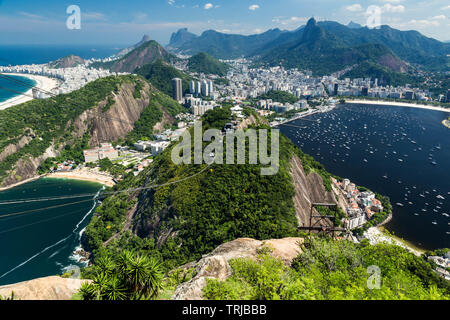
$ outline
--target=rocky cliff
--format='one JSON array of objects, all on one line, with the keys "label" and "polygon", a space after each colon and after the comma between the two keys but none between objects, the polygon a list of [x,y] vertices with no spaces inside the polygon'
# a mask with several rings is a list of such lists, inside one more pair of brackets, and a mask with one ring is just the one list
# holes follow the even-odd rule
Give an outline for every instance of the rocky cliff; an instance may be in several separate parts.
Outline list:
[{"label": "rocky cliff", "polygon": [[[140,98],[134,98],[135,88],[135,83],[123,82],[116,92],[111,92],[110,96],[84,112],[66,125],[66,129],[72,128],[71,136],[65,137],[62,142],[53,140],[51,146],[46,149],[44,153],[38,156],[32,156],[22,157],[17,160],[13,168],[8,175],[3,181],[0,186],[6,187],[37,176],[37,170],[42,163],[48,158],[58,156],[63,148],[75,140],[82,137],[85,133],[89,132],[91,136],[90,144],[95,145],[102,142],[111,142],[125,137],[127,133],[133,130],[135,122],[139,119],[142,112],[149,104],[149,92],[154,89],[146,82],[142,81],[142,85]],[[12,155],[20,150],[36,139],[42,139],[33,134],[32,130],[26,130],[28,131],[19,138],[17,143],[8,145],[0,154],[0,161]],[[108,108],[105,107],[109,104]]]},{"label": "rocky cliff", "polygon": [[70,300],[75,293],[80,289],[82,284],[91,280],[81,280],[77,279],[63,278],[56,276],[51,276],[18,283],[4,286],[0,286],[0,295],[4,299],[9,299],[13,294],[14,300]]},{"label": "rocky cliff", "polygon": [[242,238],[221,245],[198,261],[180,267],[181,270],[194,269],[196,275],[189,281],[182,284],[177,287],[174,294],[171,299],[176,300],[202,300],[202,290],[206,284],[208,278],[212,279],[225,280],[232,275],[232,271],[228,261],[238,258],[247,258],[256,259],[259,253],[262,249],[266,248],[270,250],[273,257],[280,259],[289,266],[292,261],[300,252],[300,244],[304,242],[302,238],[293,238],[275,239],[262,241],[246,238]]}]

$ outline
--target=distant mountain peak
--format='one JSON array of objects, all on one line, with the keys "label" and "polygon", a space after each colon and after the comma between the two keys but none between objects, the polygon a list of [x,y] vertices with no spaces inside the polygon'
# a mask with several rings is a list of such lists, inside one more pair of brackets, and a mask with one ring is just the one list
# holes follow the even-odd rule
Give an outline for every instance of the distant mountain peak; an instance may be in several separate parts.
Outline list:
[{"label": "distant mountain peak", "polygon": [[311,17],[308,21],[306,25],[306,27],[308,27],[317,26],[317,22],[314,17]]},{"label": "distant mountain peak", "polygon": [[148,35],[144,35],[141,41],[141,43],[147,42],[151,40],[150,36]]},{"label": "distant mountain peak", "polygon": [[178,47],[184,44],[185,43],[197,38],[197,35],[194,34],[188,31],[188,28],[182,28],[175,32],[171,35],[171,36],[169,44],[169,47]]},{"label": "distant mountain peak", "polygon": [[301,42],[313,42],[325,36],[325,30],[323,29],[319,26],[314,18],[312,18],[308,20],[308,21],[305,28],[304,29],[302,38]]},{"label": "distant mountain peak", "polygon": [[347,26],[348,28],[355,29],[362,28],[362,25],[359,24],[352,21],[350,21]]}]

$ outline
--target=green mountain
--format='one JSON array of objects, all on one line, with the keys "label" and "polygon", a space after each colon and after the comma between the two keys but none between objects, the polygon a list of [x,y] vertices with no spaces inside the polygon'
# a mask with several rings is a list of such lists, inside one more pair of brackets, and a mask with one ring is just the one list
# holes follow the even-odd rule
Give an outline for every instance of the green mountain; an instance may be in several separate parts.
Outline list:
[{"label": "green mountain", "polygon": [[221,62],[210,55],[206,53],[202,52],[189,58],[187,66],[191,72],[201,73],[208,74],[214,74],[222,77],[226,75],[230,67],[226,64]]},{"label": "green mountain", "polygon": [[64,68],[72,68],[85,63],[85,60],[78,56],[73,55],[69,55],[67,56],[59,59],[55,61],[48,64],[50,68],[57,68],[55,69]]},{"label": "green mountain", "polygon": [[136,69],[135,73],[145,78],[155,86],[159,90],[163,92],[169,96],[172,96],[172,92],[173,90],[171,80],[174,78],[178,78],[182,79],[183,88],[186,93],[189,89],[190,82],[193,78],[172,66],[171,64],[161,59],[153,63],[147,64],[143,66]]},{"label": "green mountain", "polygon": [[108,69],[114,72],[126,72],[130,73],[134,72],[136,68],[144,66],[145,64],[152,63],[158,60],[162,59],[166,61],[172,62],[177,60],[177,58],[171,54],[166,51],[159,43],[153,40],[151,40],[142,44],[128,53],[120,59],[105,63],[95,63],[91,66],[98,68],[101,67],[105,69]]},{"label": "green mountain", "polygon": [[[185,41],[176,46],[176,51],[189,54],[201,52],[206,52],[215,57],[225,59],[242,57],[243,56],[257,58],[262,57],[261,62],[273,65],[279,65],[307,67],[319,67],[318,75],[337,70],[341,67],[365,61],[377,62],[378,56],[367,59],[367,55],[371,55],[370,50],[384,47],[385,53],[395,58],[400,63],[404,62],[424,68],[431,71],[448,71],[450,67],[449,59],[447,56],[450,52],[450,45],[425,36],[416,31],[400,31],[385,25],[377,29],[370,29],[351,22],[347,26],[331,21],[316,22],[312,18],[307,24],[293,31],[270,30],[265,33],[250,36],[230,35],[210,30],[205,32],[200,36]],[[316,40],[314,45],[303,45],[305,29],[311,41],[311,35]],[[313,49],[316,45],[324,56],[316,56]],[[360,56],[359,52],[360,48],[364,51]],[[313,61],[320,57],[318,63]],[[405,72],[397,70],[393,68],[397,72]],[[389,66],[379,63],[383,66]]]},{"label": "green mountain", "polygon": [[133,50],[137,48],[143,44],[149,41],[151,41],[151,39],[148,35],[144,35],[140,42],[137,43],[127,48],[125,48],[119,51],[116,55],[118,57],[122,57],[124,56]]},{"label": "green mountain", "polygon": [[392,70],[392,69],[370,61],[364,61],[355,68],[344,74],[340,79],[349,78],[353,79],[356,78],[361,78],[370,77],[374,79],[377,78],[379,79],[379,84],[384,86],[388,85],[397,86],[403,86],[407,84],[417,87],[423,83],[423,79],[406,73],[396,72]]},{"label": "green mountain", "polygon": [[186,43],[191,41],[197,37],[198,36],[194,34],[189,32],[187,28],[182,28],[177,31],[177,32],[172,34],[170,40],[168,47],[168,48],[172,48],[175,49],[180,47]]},{"label": "green mountain", "polygon": [[174,43],[170,46],[173,51],[179,53],[192,55],[201,52],[207,53],[218,59],[232,59],[250,55],[259,48],[272,41],[285,32],[278,29],[272,29],[264,33],[247,36],[221,33],[213,30],[208,30],[202,33],[202,35],[191,39],[192,40],[174,46]]},{"label": "green mountain", "polygon": [[103,142],[112,142],[129,138],[130,141],[152,136],[154,128],[160,122],[171,125],[175,115],[183,111],[183,107],[156,89],[141,77],[130,75],[126,76],[115,76],[99,79],[74,92],[46,99],[37,99],[0,111],[0,187],[8,186],[36,176],[50,168],[54,159],[66,160],[83,161],[82,149]]},{"label": "green mountain", "polygon": [[362,28],[349,28],[338,23],[329,21],[327,22],[320,22],[319,25],[326,30],[334,34],[344,41],[347,45],[382,44],[389,48],[396,56],[407,62],[420,65],[431,70],[449,70],[448,60],[446,55],[450,53],[450,45],[425,36],[416,31],[403,31],[397,30],[386,25],[384,25],[377,29],[370,29],[366,27]]},{"label": "green mountain", "polygon": [[365,44],[357,46],[349,46],[341,39],[318,25],[314,19],[310,19],[304,29],[300,40],[296,42],[283,45],[262,56],[260,61],[265,64],[272,65],[282,65],[288,68],[299,68],[312,70],[316,75],[323,75],[344,69],[345,67],[360,63],[364,61],[372,61],[376,63],[383,63],[383,61],[389,61],[394,67],[399,68],[398,64],[405,64],[400,60],[385,46],[380,44]]},{"label": "green mountain", "polygon": [[[449,293],[449,286],[435,274],[427,261],[397,246],[385,244],[372,246],[366,241],[356,245],[348,241],[314,237],[304,240],[297,258],[287,265],[270,256],[271,248],[258,250],[248,244],[256,240],[236,238],[275,239],[290,237],[306,237],[296,228],[307,221],[311,202],[324,201],[331,193],[329,173],[311,157],[304,154],[285,137],[280,136],[280,169],[275,176],[261,176],[260,165],[175,165],[170,157],[174,144],[155,158],[153,164],[137,177],[130,175],[114,188],[115,194],[104,199],[83,235],[83,245],[94,253],[94,265],[83,272],[85,276],[95,278],[108,264],[104,263],[114,257],[123,256],[124,250],[155,259],[161,263],[167,275],[161,290],[173,293],[173,286],[178,287],[176,292],[187,298],[203,286],[203,299],[342,299],[346,297],[377,299],[389,299],[410,298],[415,299],[442,298]],[[231,111],[225,108],[207,112],[203,119],[206,128],[221,127],[230,119]],[[382,269],[383,279],[380,290],[367,290],[367,267],[377,265]],[[319,210],[320,214],[334,215],[338,224],[343,215],[340,211],[325,211]],[[254,250],[256,259],[239,258],[244,251],[247,258]],[[206,284],[195,282],[202,276],[210,277]],[[258,115],[253,115],[256,124]],[[219,274],[228,274],[217,279]]]}]

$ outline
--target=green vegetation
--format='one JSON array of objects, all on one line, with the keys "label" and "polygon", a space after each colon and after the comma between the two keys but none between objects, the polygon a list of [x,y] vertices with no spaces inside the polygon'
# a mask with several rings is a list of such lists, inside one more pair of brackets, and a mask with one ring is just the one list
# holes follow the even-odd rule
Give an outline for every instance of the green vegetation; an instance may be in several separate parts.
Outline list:
[{"label": "green vegetation", "polygon": [[91,267],[84,271],[84,276],[93,279],[93,283],[86,283],[82,285],[79,294],[83,300],[146,300],[155,298],[161,289],[163,277],[163,273],[159,259],[137,254],[130,251],[123,251],[121,254],[116,256],[106,255],[99,258],[95,261],[95,266]]},{"label": "green vegetation", "polygon": [[112,175],[116,178],[127,175],[126,174],[125,168],[124,166],[120,164],[116,164],[112,162],[111,161],[111,160],[107,158],[102,159],[98,161],[98,167],[99,165],[101,171],[110,173]]},{"label": "green vegetation", "polygon": [[188,67],[191,72],[194,72],[208,74],[214,74],[222,77],[226,75],[230,67],[226,64],[219,61],[208,54],[203,52],[201,52],[191,57],[188,61]]},{"label": "green vegetation", "polygon": [[78,139],[71,145],[65,145],[61,152],[60,156],[56,157],[47,158],[38,168],[37,172],[41,175],[47,173],[59,163],[62,163],[66,161],[73,161],[77,164],[83,163],[84,159],[83,150],[89,149],[90,147],[89,143],[91,136],[89,132],[86,132],[83,137]]},{"label": "green vegetation", "polygon": [[369,61],[364,61],[359,65],[355,68],[343,75],[340,79],[349,78],[353,79],[356,78],[373,78],[371,79],[379,78],[379,84],[385,86],[389,85],[394,86],[404,86],[409,83],[413,87],[418,87],[423,83],[424,79],[405,73],[396,72],[389,68],[373,62]]},{"label": "green vegetation", "polygon": [[22,148],[0,162],[0,182],[8,176],[18,160],[41,156],[53,143],[56,148],[61,145],[74,144],[75,140],[72,135],[75,129],[72,124],[74,120],[86,110],[96,107],[100,101],[104,101],[113,92],[117,93],[121,84],[127,82],[135,84],[139,79],[134,76],[111,76],[90,83],[78,91],[42,100],[36,99],[20,105],[0,111],[0,152],[8,145],[16,144],[25,136],[30,141]]},{"label": "green vegetation", "polygon": [[287,103],[293,104],[299,101],[299,98],[288,92],[282,91],[272,90],[256,98],[256,100],[265,100],[270,99],[275,102],[279,102],[284,104]]},{"label": "green vegetation", "polygon": [[181,112],[186,111],[180,104],[161,92],[153,91],[150,94],[150,99],[149,104],[143,111],[138,121],[134,124],[134,128],[127,136],[125,140],[126,144],[130,145],[139,140],[153,140],[153,127],[159,122],[163,120],[165,111],[170,117],[173,117]]},{"label": "green vegetation", "polygon": [[[102,112],[104,113],[108,111],[110,108],[115,102],[114,98],[110,96],[109,95],[107,102],[107,104],[102,108]],[[141,88],[142,90],[142,87]]]},{"label": "green vegetation", "polygon": [[136,69],[135,73],[145,78],[155,86],[156,88],[169,96],[172,96],[173,92],[172,84],[171,80],[174,78],[178,78],[182,79],[182,85],[184,89],[184,93],[189,92],[190,81],[194,79],[188,75],[177,69],[165,61],[160,59],[153,63],[147,64],[141,67]]},{"label": "green vegetation", "polygon": [[[230,262],[233,272],[233,276],[225,281],[209,280],[203,291],[204,296],[211,300],[218,299],[222,300],[237,299],[260,300],[358,300],[375,299],[393,300],[402,299],[449,299],[450,289],[450,284],[433,272],[430,264],[402,248],[394,245],[380,244],[373,246],[365,242],[356,245],[352,242],[313,237],[307,238],[301,246],[302,253],[294,260],[291,266],[286,266],[279,260],[271,257],[267,254],[261,254],[257,261],[249,259],[235,259]],[[369,266],[377,266],[381,272],[380,283],[376,282],[374,271],[370,272]],[[370,289],[368,284],[375,286],[379,283],[379,288]]]},{"label": "green vegetation", "polygon": [[153,63],[158,60],[163,59],[164,61],[171,62],[178,60],[178,58],[173,55],[169,53],[157,42],[153,40],[145,42],[121,58],[119,59],[103,63],[99,62],[93,63],[91,66],[94,68],[99,68],[108,69],[115,72],[134,72],[138,67],[142,67],[146,64]]},{"label": "green vegetation", "polygon": [[[175,165],[171,160],[171,146],[155,159],[153,164],[137,177],[128,177],[115,188],[119,190],[180,180],[193,175],[199,174],[188,180],[155,189],[145,190],[138,194],[132,195],[127,192],[107,198],[97,210],[85,233],[84,241],[97,257],[109,251],[118,252],[125,248],[138,250],[139,252],[158,256],[163,260],[166,267],[174,267],[198,258],[223,243],[241,237],[250,237],[260,239],[277,238],[298,235],[297,224],[293,202],[294,189],[289,171],[290,167],[289,161],[296,147],[283,135],[280,140],[281,146],[279,174],[264,177],[260,173],[261,165],[212,165],[208,168],[204,165]],[[226,108],[207,112],[204,118],[204,130],[213,126],[220,128],[229,121],[230,113]],[[108,243],[108,248],[104,247],[103,243],[122,230],[128,213],[136,203],[139,198],[133,223],[137,236],[125,231]]]}]

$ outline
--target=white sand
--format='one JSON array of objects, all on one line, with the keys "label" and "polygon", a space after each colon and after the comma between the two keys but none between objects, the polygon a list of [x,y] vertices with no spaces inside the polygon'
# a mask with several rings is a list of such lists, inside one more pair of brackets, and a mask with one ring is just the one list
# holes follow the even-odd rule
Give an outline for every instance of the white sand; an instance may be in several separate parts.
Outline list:
[{"label": "white sand", "polygon": [[427,105],[416,104],[410,103],[396,102],[377,100],[346,100],[346,103],[363,104],[379,105],[394,106],[406,107],[417,108],[432,110],[438,111],[449,112],[450,114],[450,108],[446,108]]},{"label": "white sand", "polygon": [[370,244],[374,245],[380,243],[387,243],[396,245],[404,248],[416,255],[420,256],[422,253],[415,249],[398,240],[393,237],[388,236],[381,232],[378,228],[374,227],[370,227],[364,234],[365,237],[369,240]]},{"label": "white sand", "polygon": [[93,169],[85,167],[84,168],[78,169],[72,171],[66,172],[56,172],[48,174],[46,177],[51,178],[60,178],[87,181],[99,183],[111,187],[115,185],[114,178],[110,175],[104,172],[100,172],[97,168]]},{"label": "white sand", "polygon": [[[11,75],[22,76],[36,81],[36,86],[43,90],[50,91],[55,88],[59,86],[59,81],[55,79],[46,77],[44,76],[27,74],[13,73],[2,73],[6,75]],[[21,104],[31,100],[33,100],[32,95],[32,91],[30,88],[25,94],[19,95],[8,100],[0,103],[0,111],[11,107],[15,105]]]}]

